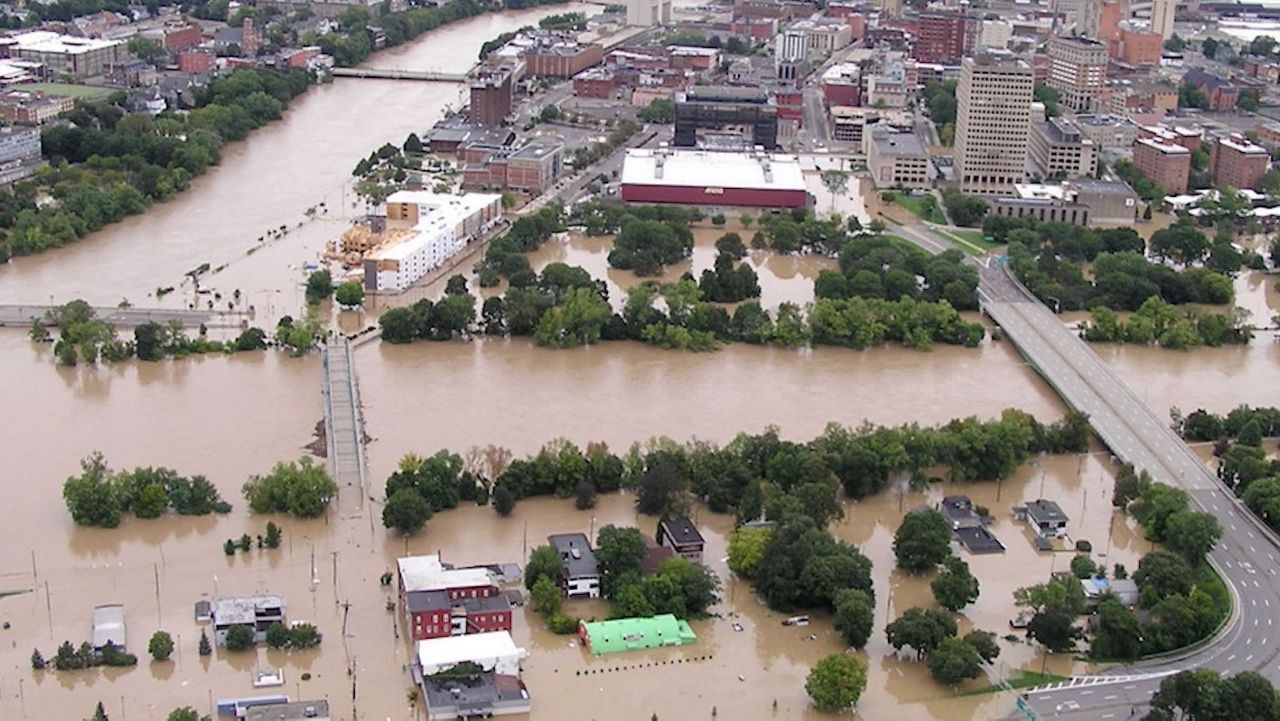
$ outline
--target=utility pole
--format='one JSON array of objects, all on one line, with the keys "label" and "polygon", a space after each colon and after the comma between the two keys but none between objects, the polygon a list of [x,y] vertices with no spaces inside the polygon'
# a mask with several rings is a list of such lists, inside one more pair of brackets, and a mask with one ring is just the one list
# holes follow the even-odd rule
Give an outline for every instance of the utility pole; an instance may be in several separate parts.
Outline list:
[{"label": "utility pole", "polygon": [[527,536],[528,524],[527,519],[524,524],[522,543],[522,554],[523,562],[527,563],[528,559],[528,541]]},{"label": "utility pole", "polygon": [[53,637],[53,627],[51,605],[51,600],[48,581],[45,581],[46,603],[49,624],[50,636],[51,640]]},{"label": "utility pole", "polygon": [[31,550],[31,557],[33,576],[34,581],[38,582],[38,573],[35,555],[33,547]]},{"label": "utility pole", "polygon": [[162,626],[162,617],[159,582],[158,575],[158,565],[153,562],[153,571],[155,586],[155,595],[157,603],[157,616],[158,624]]},{"label": "utility pole", "polygon": [[333,563],[333,581],[334,599],[336,603],[338,599],[338,588],[337,565],[337,561],[338,551],[331,551]]}]

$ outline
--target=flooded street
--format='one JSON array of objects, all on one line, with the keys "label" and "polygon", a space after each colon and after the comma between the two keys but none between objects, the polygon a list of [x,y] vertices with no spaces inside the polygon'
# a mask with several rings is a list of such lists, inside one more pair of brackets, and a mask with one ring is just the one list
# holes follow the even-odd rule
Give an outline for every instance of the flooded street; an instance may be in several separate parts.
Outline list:
[{"label": "flooded street", "polygon": [[[422,704],[410,705],[409,646],[378,577],[402,554],[441,551],[449,563],[516,562],[549,534],[624,523],[653,533],[655,519],[636,515],[631,495],[611,494],[586,513],[557,498],[526,500],[505,520],[484,506],[438,513],[413,540],[387,536],[376,501],[365,499],[358,512],[310,521],[250,516],[239,491],[247,477],[302,454],[321,415],[319,358],[254,353],[94,368],[61,368],[20,329],[0,329],[7,413],[0,417],[0,475],[6,487],[0,579],[0,601],[0,714],[0,719],[79,719],[101,700],[114,720],[159,721],[181,704],[207,712],[215,699],[269,693],[330,700],[336,719],[424,719]],[[554,438],[607,442],[616,453],[656,435],[720,442],[776,424],[787,439],[808,441],[828,423],[935,424],[971,414],[989,418],[1012,406],[1051,422],[1066,409],[1009,344],[987,339],[980,348],[793,350],[734,345],[706,354],[675,352],[628,342],[562,351],[539,348],[526,339],[360,346],[355,354],[369,444],[370,497],[381,498],[383,482],[402,455],[496,445],[526,456]],[[295,102],[285,119],[226,149],[223,162],[175,200],[60,250],[0,266],[0,302],[88,299],[99,304],[182,305],[194,298],[189,287],[161,301],[146,296],[202,263],[227,266],[209,281],[225,294],[238,287],[269,318],[300,307],[301,264],[347,225],[349,168],[378,145],[424,129],[459,100],[458,85],[349,79],[314,89]],[[708,561],[726,583],[716,618],[694,622],[698,643],[678,649],[590,658],[568,637],[551,636],[531,609],[517,611],[514,636],[532,652],[524,667],[536,719],[627,719],[827,719],[809,709],[802,682],[813,662],[842,646],[826,618],[795,629],[758,603],[748,583],[731,580],[723,561],[733,518],[699,510]],[[1012,705],[1007,696],[960,696],[930,680],[924,665],[892,654],[882,627],[910,606],[932,604],[928,579],[894,572],[891,538],[905,511],[960,493],[991,509],[1006,553],[967,559],[982,584],[981,596],[961,625],[1009,634],[1013,590],[1066,567],[1071,554],[1038,554],[1010,507],[1041,496],[1061,502],[1073,534],[1131,570],[1149,547],[1109,505],[1113,471],[1104,453],[1037,459],[1000,484],[938,484],[919,494],[897,488],[846,507],[832,533],[859,546],[875,564],[876,630],[863,654],[870,666],[861,719],[1005,719]],[[1094,348],[1161,415],[1173,406],[1224,412],[1241,403],[1280,405],[1275,375],[1280,345],[1264,332],[1249,346],[1177,352],[1117,345]],[[61,483],[92,450],[102,450],[113,469],[157,464],[208,477],[236,508],[226,517],[131,519],[111,530],[74,527],[61,499]],[[257,591],[281,593],[291,620],[314,622],[325,636],[319,651],[198,655],[193,603],[201,598]],[[483,41],[550,13],[599,8],[573,5],[473,18],[370,60],[372,66],[464,70]],[[94,605],[124,603],[130,650],[141,657],[137,669],[31,672],[32,648],[51,658],[59,642],[88,640]],[[812,278],[835,262],[820,257],[778,257],[756,252],[747,260],[758,272],[765,307],[812,300]],[[559,260],[607,279],[615,306],[640,279],[607,267],[608,240],[569,234],[530,255],[535,270]],[[1001,641],[1000,676],[1021,668],[1067,674],[1088,669],[1065,656],[1045,658],[1027,643]],[[752,235],[732,219],[726,228],[698,227],[692,259],[667,270],[661,281],[712,267],[715,239],[727,230]],[[1251,274],[1238,281],[1239,303],[1259,317],[1278,308],[1271,277]],[[285,530],[281,548],[224,555],[225,539],[262,533],[269,519]],[[152,664],[145,658],[146,641],[156,629],[168,630],[179,644],[172,663]],[[254,690],[252,670],[284,667],[284,687]],[[372,302],[368,313],[343,312],[342,328],[367,326],[380,308]],[[444,279],[391,301],[397,305],[441,293]],[[588,618],[608,613],[604,605],[573,602],[566,611]],[[251,255],[259,236],[283,224],[292,231]],[[331,217],[306,222],[305,210],[324,202]],[[861,212],[860,202],[841,198],[840,212]]]}]

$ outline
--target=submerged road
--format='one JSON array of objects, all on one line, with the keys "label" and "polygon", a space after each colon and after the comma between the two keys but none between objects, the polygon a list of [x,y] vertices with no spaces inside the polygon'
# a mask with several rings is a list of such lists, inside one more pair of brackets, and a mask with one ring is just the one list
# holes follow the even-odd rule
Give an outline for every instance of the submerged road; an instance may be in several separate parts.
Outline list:
[{"label": "submerged road", "polygon": [[[1222,538],[1208,558],[1227,583],[1233,599],[1233,612],[1219,634],[1201,647],[1169,657],[1111,669],[1101,675],[1076,678],[1063,683],[1025,692],[1026,700],[1040,718],[1129,720],[1141,715],[1164,677],[1185,669],[1206,668],[1228,674],[1254,670],[1274,682],[1280,680],[1280,625],[1274,621],[1280,610],[1280,538],[1249,512],[1181,438],[1113,373],[1091,348],[1016,280],[1004,264],[992,262],[980,266],[980,305],[1029,361],[1071,407],[1088,415],[1093,429],[1118,458],[1151,475],[1156,481],[1186,489],[1196,507],[1213,514],[1222,525]],[[934,252],[948,244],[923,225],[895,227],[894,231]]]}]

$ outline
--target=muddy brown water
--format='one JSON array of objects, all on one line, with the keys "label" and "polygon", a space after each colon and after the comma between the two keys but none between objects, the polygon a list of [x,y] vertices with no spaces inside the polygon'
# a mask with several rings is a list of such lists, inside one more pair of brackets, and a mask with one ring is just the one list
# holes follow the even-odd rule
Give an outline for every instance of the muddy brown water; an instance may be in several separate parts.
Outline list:
[{"label": "muddy brown water", "polygon": [[[61,370],[19,330],[0,330],[6,414],[0,417],[0,475],[6,487],[0,562],[0,591],[30,590],[1,600],[0,719],[80,719],[101,700],[113,719],[162,719],[179,704],[207,710],[214,699],[276,692],[331,701],[337,718],[408,719],[425,715],[407,702],[409,648],[378,578],[401,553],[439,551],[455,563],[515,561],[549,533],[619,523],[653,530],[653,519],[636,516],[630,495],[610,495],[589,513],[554,498],[526,501],[507,520],[482,507],[439,514],[412,540],[386,536],[373,501],[314,522],[279,519],[286,536],[281,549],[223,556],[224,539],[262,532],[268,519],[248,515],[237,491],[246,477],[301,453],[321,412],[319,360],[262,354]],[[654,435],[718,441],[774,423],[788,439],[811,439],[827,422],[936,423],[971,414],[989,418],[1014,405],[1049,420],[1062,414],[1062,403],[1006,343],[988,341],[979,349],[786,350],[732,345],[714,354],[681,354],[629,343],[555,352],[519,340],[361,347],[356,354],[368,431],[372,497],[402,454],[497,444],[526,455],[554,437],[607,442],[617,451]],[[316,219],[252,256],[244,253],[266,229],[301,222],[304,210],[324,199],[336,217],[352,210],[342,191],[350,166],[381,142],[427,127],[457,95],[456,85],[345,80],[307,93],[280,122],[227,150],[223,163],[180,198],[60,251],[0,266],[0,302],[84,297],[99,303],[157,303],[145,295],[202,262],[230,264],[209,283],[278,314],[297,307],[300,268],[345,222]],[[811,663],[842,646],[820,613],[808,628],[789,628],[757,602],[747,583],[730,579],[723,562],[731,518],[700,511],[711,566],[727,580],[717,618],[695,622],[696,646],[591,659],[568,638],[548,635],[530,610],[517,613],[515,636],[532,654],[525,667],[536,719],[609,719],[769,718],[820,718],[808,708],[802,682]],[[958,491],[993,509],[1006,554],[968,559],[982,582],[982,597],[963,614],[963,624],[1008,634],[1012,590],[1066,566],[1070,554],[1038,555],[1008,508],[1041,495],[1058,499],[1072,519],[1073,534],[1130,568],[1148,547],[1108,505],[1112,471],[1103,454],[1039,459],[1000,484],[931,487],[924,493],[891,492],[846,506],[834,534],[859,546],[875,563],[877,630],[863,655],[870,665],[868,689],[859,706],[862,718],[945,719],[1005,718],[1009,698],[957,695],[933,682],[921,664],[891,654],[881,628],[907,606],[930,603],[928,580],[893,571],[891,537],[904,511]],[[1278,345],[1263,337],[1247,347],[1182,353],[1118,346],[1098,347],[1113,368],[1161,413],[1174,406],[1225,411],[1239,403],[1280,404],[1273,376]],[[130,520],[113,530],[75,528],[61,503],[60,483],[95,448],[116,468],[147,464],[206,474],[237,507],[226,517]],[[192,603],[203,597],[258,591],[283,593],[291,619],[315,622],[326,636],[318,652],[197,655]],[[33,647],[50,657],[61,640],[87,641],[95,604],[125,603],[130,648],[144,658],[136,669],[34,674],[28,666]],[[468,20],[372,62],[391,68],[418,62],[444,69],[464,69],[483,40],[557,9]],[[812,278],[831,261],[752,254],[768,306],[810,299]],[[535,268],[562,259],[609,279],[615,300],[638,279],[606,269],[607,240],[568,236],[533,254]],[[1065,673],[1088,670],[1065,657],[1043,658],[1029,644],[1002,641],[999,675],[1016,667]],[[699,228],[694,256],[666,276],[710,267],[720,229]],[[146,638],[162,627],[179,641],[172,663],[145,661]],[[1276,308],[1269,278],[1242,280],[1255,313]],[[253,690],[249,674],[265,667],[285,667],[284,688]],[[607,613],[602,605],[573,603],[568,611],[587,617]],[[179,305],[193,298],[189,287],[162,302]],[[358,313],[347,313],[343,326],[367,323]]]}]

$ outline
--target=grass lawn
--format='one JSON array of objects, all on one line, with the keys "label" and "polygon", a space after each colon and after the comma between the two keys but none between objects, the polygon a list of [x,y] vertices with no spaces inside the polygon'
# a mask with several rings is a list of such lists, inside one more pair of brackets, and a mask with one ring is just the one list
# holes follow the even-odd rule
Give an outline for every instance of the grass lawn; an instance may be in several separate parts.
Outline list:
[{"label": "grass lawn", "polygon": [[892,192],[892,202],[904,208],[918,217],[926,221],[945,225],[948,221],[942,211],[938,206],[936,198],[932,195],[915,196],[904,193]]},{"label": "grass lawn", "polygon": [[949,230],[937,227],[935,230],[953,241],[965,252],[972,255],[982,255],[994,249],[1003,247],[999,244],[986,240],[981,230]]},{"label": "grass lawn", "polygon": [[[1044,674],[1032,671],[1021,670],[1007,680],[1009,687],[1016,690],[1037,687],[1067,680],[1067,677],[1050,674]],[[992,685],[973,690],[962,694],[967,696],[996,693],[1006,690],[1001,686]]]},{"label": "grass lawn", "polygon": [[116,89],[89,86],[63,83],[32,83],[13,86],[15,89],[29,91],[40,91],[50,95],[70,96],[79,99],[95,100],[104,99],[115,93]]}]

